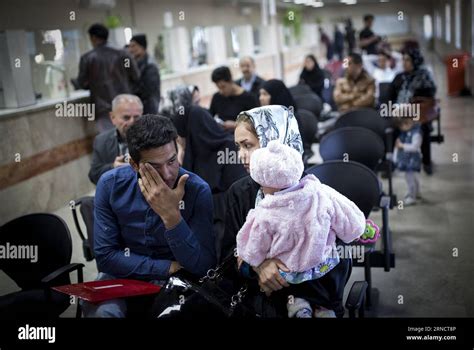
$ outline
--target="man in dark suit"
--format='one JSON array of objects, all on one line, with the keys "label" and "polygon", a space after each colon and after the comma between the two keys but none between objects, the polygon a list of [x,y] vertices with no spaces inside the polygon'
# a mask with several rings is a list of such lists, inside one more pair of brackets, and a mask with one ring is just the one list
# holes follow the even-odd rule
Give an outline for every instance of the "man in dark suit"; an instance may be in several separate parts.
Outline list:
[{"label": "man in dark suit", "polygon": [[110,113],[110,119],[114,127],[97,135],[94,141],[91,168],[89,172],[89,179],[96,185],[101,175],[107,171],[128,164],[126,157],[128,154],[128,148],[126,142],[126,131],[143,113],[143,105],[141,101],[137,96],[128,94],[122,94],[115,97],[112,102],[112,110]]},{"label": "man in dark suit", "polygon": [[259,96],[259,91],[264,81],[264,80],[255,73],[256,65],[255,67],[255,62],[253,58],[249,56],[245,56],[240,59],[239,63],[240,69],[242,73],[243,77],[239,79],[235,82],[239,85],[246,91],[250,93],[256,97],[258,102]]}]

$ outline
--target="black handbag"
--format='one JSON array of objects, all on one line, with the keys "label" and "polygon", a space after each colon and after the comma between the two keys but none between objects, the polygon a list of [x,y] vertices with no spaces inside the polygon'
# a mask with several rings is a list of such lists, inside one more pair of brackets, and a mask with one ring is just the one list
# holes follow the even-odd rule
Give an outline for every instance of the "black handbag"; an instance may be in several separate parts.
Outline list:
[{"label": "black handbag", "polygon": [[192,275],[182,270],[170,277],[162,290],[155,299],[153,310],[153,317],[162,318],[259,318],[262,314],[255,309],[255,298],[248,295],[248,283],[238,275],[235,255],[231,255],[215,268],[207,271],[206,275],[196,280]]}]

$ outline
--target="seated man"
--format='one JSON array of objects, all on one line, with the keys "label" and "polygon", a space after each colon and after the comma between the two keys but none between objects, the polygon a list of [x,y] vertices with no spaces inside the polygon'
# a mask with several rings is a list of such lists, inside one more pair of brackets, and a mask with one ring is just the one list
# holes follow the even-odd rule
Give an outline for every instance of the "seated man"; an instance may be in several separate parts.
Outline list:
[{"label": "seated man", "polygon": [[128,94],[120,94],[115,97],[112,102],[112,110],[110,113],[110,119],[115,127],[99,134],[94,141],[91,168],[89,172],[89,177],[90,181],[96,184],[102,174],[111,169],[128,164],[125,160],[125,157],[128,152],[125,136],[126,131],[143,113],[143,106],[141,101],[137,96]]},{"label": "seated man", "polygon": [[[197,276],[202,276],[217,262],[214,245],[212,196],[209,186],[198,176],[179,167],[176,144],[177,132],[169,118],[153,115],[144,115],[127,131],[127,139],[130,155],[130,166],[119,167],[106,173],[99,180],[95,197],[94,250],[99,271],[98,280],[117,278],[126,278],[150,281],[163,281],[181,268]],[[115,299],[96,305],[84,302],[84,313],[86,317],[125,317],[127,309],[126,299]]]},{"label": "seated man", "polygon": [[259,106],[259,103],[256,97],[242,88],[233,81],[230,69],[227,67],[223,66],[215,69],[212,73],[212,80],[220,90],[213,95],[209,110],[213,117],[219,117],[222,121],[222,125],[225,130],[232,132],[235,128],[235,121],[239,113]]},{"label": "seated man", "polygon": [[375,97],[375,80],[367,73],[363,67],[362,57],[358,53],[353,53],[348,56],[348,65],[345,73],[345,77],[339,78],[336,82],[336,86],[334,90],[334,100],[339,111],[342,112],[355,108],[370,107],[374,107]]},{"label": "seated man", "polygon": [[256,69],[255,62],[253,58],[249,56],[245,56],[240,59],[239,63],[240,69],[242,73],[242,77],[235,82],[240,86],[246,91],[254,95],[254,96],[258,101],[260,89],[265,81],[261,77],[256,74]]}]

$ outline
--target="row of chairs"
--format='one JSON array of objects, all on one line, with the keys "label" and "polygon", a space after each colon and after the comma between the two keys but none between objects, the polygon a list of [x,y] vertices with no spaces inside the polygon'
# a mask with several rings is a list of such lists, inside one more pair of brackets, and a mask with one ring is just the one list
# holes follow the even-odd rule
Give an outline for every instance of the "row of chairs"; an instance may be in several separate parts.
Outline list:
[{"label": "row of chairs", "polygon": [[[373,303],[373,293],[371,267],[380,267],[387,271],[395,267],[395,256],[392,250],[392,237],[389,225],[389,211],[396,202],[396,196],[393,191],[392,180],[392,156],[393,130],[387,122],[375,110],[367,108],[349,111],[342,115],[336,122],[333,130],[326,134],[320,141],[320,153],[324,163],[311,168],[306,171],[315,175],[324,183],[332,187],[353,201],[364,213],[367,219],[373,210],[382,210],[382,223],[381,232],[382,242],[381,249],[377,250],[374,244],[370,246],[365,245],[365,257],[363,262],[354,261],[354,266],[364,266],[365,280],[368,285],[366,297],[366,304],[369,308]],[[388,196],[383,190],[383,186],[376,173],[382,170],[386,172],[388,180]]]}]

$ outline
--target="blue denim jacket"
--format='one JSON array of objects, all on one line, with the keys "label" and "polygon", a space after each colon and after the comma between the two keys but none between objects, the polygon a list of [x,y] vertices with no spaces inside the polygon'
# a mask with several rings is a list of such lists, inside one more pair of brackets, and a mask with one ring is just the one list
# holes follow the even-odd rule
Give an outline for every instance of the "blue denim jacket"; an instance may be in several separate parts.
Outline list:
[{"label": "blue denim jacket", "polygon": [[180,211],[183,219],[174,227],[167,231],[161,219],[151,208],[143,196],[138,185],[137,173],[128,165],[113,169],[103,174],[98,182],[95,196],[94,251],[99,270],[119,278],[133,278],[147,280],[168,278],[171,260],[178,261],[184,269],[198,276],[204,275],[216,262],[215,239],[213,228],[213,205],[211,192],[207,183],[195,174],[180,168],[178,177],[186,173],[189,177],[185,185],[185,193]]}]

